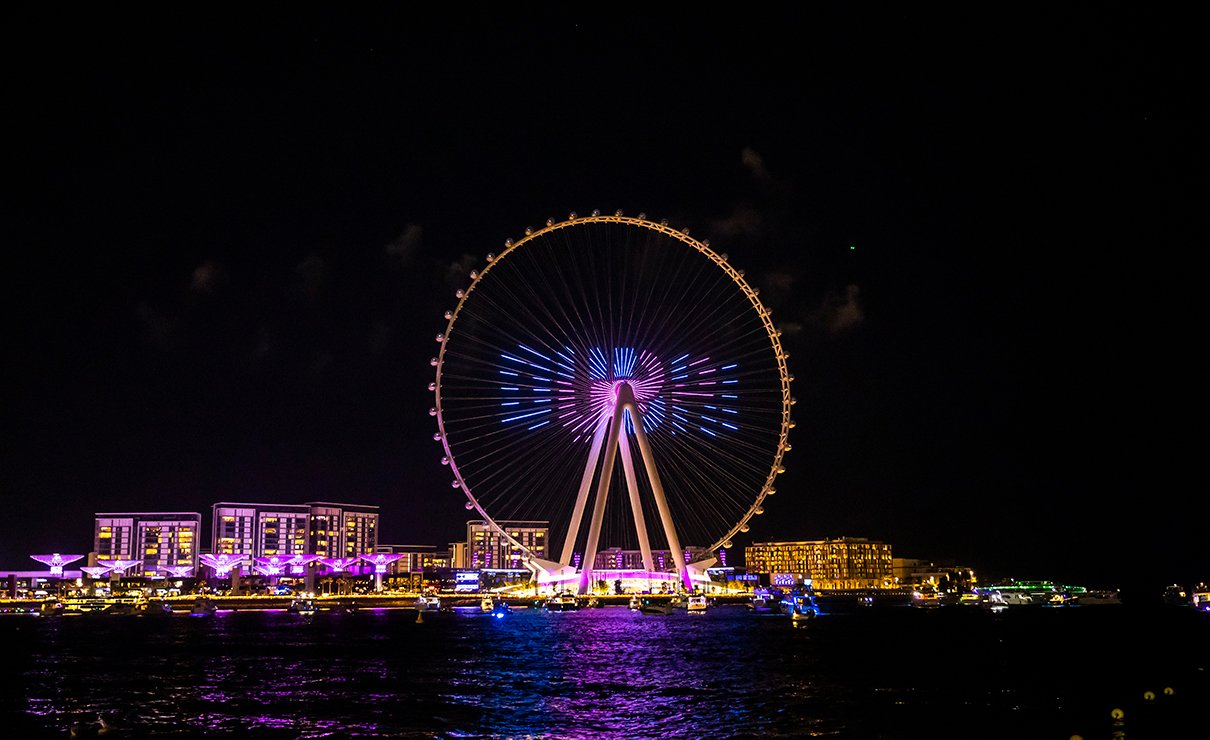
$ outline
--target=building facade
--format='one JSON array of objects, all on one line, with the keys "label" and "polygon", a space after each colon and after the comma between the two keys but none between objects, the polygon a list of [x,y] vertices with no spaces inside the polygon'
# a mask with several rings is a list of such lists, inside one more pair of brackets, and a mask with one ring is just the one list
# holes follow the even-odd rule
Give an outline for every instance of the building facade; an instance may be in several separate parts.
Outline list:
[{"label": "building facade", "polygon": [[767,575],[775,585],[787,585],[792,581],[801,582],[808,579],[816,589],[893,588],[895,584],[891,545],[862,538],[843,537],[829,540],[754,543],[745,549],[745,564],[748,572]]},{"label": "building facade", "polygon": [[[467,521],[466,560],[463,567],[479,569],[524,569],[523,551],[511,543],[485,520]],[[530,551],[536,557],[546,559],[549,536],[549,521],[499,521],[499,526],[511,537]]]},{"label": "building facade", "polygon": [[317,502],[302,504],[279,504],[220,502],[212,506],[211,552],[216,555],[246,555],[252,558],[310,554],[328,558],[351,557],[378,552],[378,507],[369,505]]},{"label": "building facade", "polygon": [[126,571],[126,575],[163,576],[170,567],[189,567],[197,571],[201,533],[201,514],[192,512],[104,512],[95,514],[93,546],[97,565],[104,565],[108,562],[138,560],[142,565]]}]

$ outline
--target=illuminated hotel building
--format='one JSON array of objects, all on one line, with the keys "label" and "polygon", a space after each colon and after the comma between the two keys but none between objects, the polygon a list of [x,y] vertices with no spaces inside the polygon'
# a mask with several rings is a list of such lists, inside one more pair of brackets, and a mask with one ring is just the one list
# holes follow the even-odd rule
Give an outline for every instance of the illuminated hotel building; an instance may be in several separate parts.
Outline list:
[{"label": "illuminated hotel building", "polygon": [[187,566],[196,571],[198,564],[201,518],[200,513],[186,512],[120,512],[120,513],[95,513],[94,544],[97,564],[120,560],[137,560],[142,562],[141,570],[129,569],[127,575],[159,576],[164,574],[167,568]]},{"label": "illuminated hotel building", "polygon": [[[514,546],[489,524],[482,520],[467,521],[467,550],[465,567],[481,569],[524,569],[522,550]],[[546,558],[549,535],[549,521],[499,521],[499,525],[512,538],[527,548],[535,557]]]},{"label": "illuminated hotel building", "polygon": [[829,540],[754,543],[745,549],[745,564],[748,573],[768,574],[776,586],[780,576],[793,576],[796,580],[810,579],[816,589],[882,588],[893,586],[891,545],[862,538],[838,538]]},{"label": "illuminated hotel building", "polygon": [[353,557],[377,552],[378,506],[321,502],[301,504],[277,504],[220,502],[212,506],[211,550],[213,554],[243,554],[252,557],[283,556],[311,554],[327,557]]}]

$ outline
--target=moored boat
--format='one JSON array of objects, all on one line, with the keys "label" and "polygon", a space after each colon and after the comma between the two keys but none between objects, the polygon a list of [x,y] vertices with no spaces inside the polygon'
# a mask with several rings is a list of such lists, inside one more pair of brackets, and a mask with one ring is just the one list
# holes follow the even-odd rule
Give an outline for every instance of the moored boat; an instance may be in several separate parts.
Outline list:
[{"label": "moored boat", "polygon": [[559,592],[546,599],[542,604],[542,608],[548,611],[557,612],[574,611],[580,609],[580,604],[576,596],[567,592]]},{"label": "moored boat", "polygon": [[783,612],[787,614],[794,621],[801,621],[813,619],[822,613],[812,593],[797,593],[786,596],[781,603]]},{"label": "moored boat", "polygon": [[674,609],[673,605],[668,601],[660,601],[649,599],[643,599],[639,609],[640,613],[648,615],[666,616],[671,614]]},{"label": "moored boat", "polygon": [[439,597],[435,596],[426,596],[420,595],[415,602],[415,607],[417,611],[439,611],[441,608],[441,602]]},{"label": "moored boat", "polygon": [[200,597],[195,602],[190,609],[190,616],[213,616],[217,611],[217,607],[213,600],[205,597]]},{"label": "moored boat", "polygon": [[705,595],[690,595],[687,599],[685,603],[686,610],[691,613],[700,613],[705,612],[708,608],[708,602]]}]

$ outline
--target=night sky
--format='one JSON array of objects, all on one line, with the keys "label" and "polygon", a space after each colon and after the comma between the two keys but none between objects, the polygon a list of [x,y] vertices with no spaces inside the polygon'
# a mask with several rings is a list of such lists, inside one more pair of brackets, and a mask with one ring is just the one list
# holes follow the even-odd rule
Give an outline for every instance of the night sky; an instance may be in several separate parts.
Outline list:
[{"label": "night sky", "polygon": [[574,211],[644,213],[707,239],[746,272],[782,328],[797,401],[786,474],[747,537],[762,540],[863,536],[892,543],[895,555],[970,564],[984,575],[1146,588],[1210,578],[1206,541],[1204,298],[1206,185],[1204,84],[1194,84],[1187,20],[1140,6],[1125,14],[1093,4],[983,11],[781,4],[758,11],[653,13],[645,8],[495,12],[467,8],[436,21],[401,10],[356,16],[162,10],[7,11],[4,35],[5,203],[3,446],[0,450],[0,568],[37,568],[29,553],[89,551],[94,511],[200,510],[217,501],[341,501],[381,505],[381,542],[440,544],[463,537],[467,513],[433,438],[430,358],[456,291],[504,240]]}]

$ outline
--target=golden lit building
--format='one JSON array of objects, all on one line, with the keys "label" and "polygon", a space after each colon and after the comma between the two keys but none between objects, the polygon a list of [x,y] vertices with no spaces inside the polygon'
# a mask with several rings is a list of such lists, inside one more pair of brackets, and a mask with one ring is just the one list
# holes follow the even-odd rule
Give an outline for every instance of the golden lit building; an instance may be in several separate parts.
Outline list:
[{"label": "golden lit building", "polygon": [[131,576],[161,576],[167,568],[188,566],[196,572],[198,565],[201,514],[191,512],[120,512],[116,513],[95,513],[94,548],[97,564],[120,560],[137,560],[143,562],[140,569],[126,571]]},{"label": "golden lit building", "polygon": [[843,537],[829,540],[754,543],[745,549],[745,563],[747,572],[767,575],[776,586],[780,579],[786,582],[810,579],[815,589],[889,588],[894,586],[891,549],[889,544],[858,538]]}]

